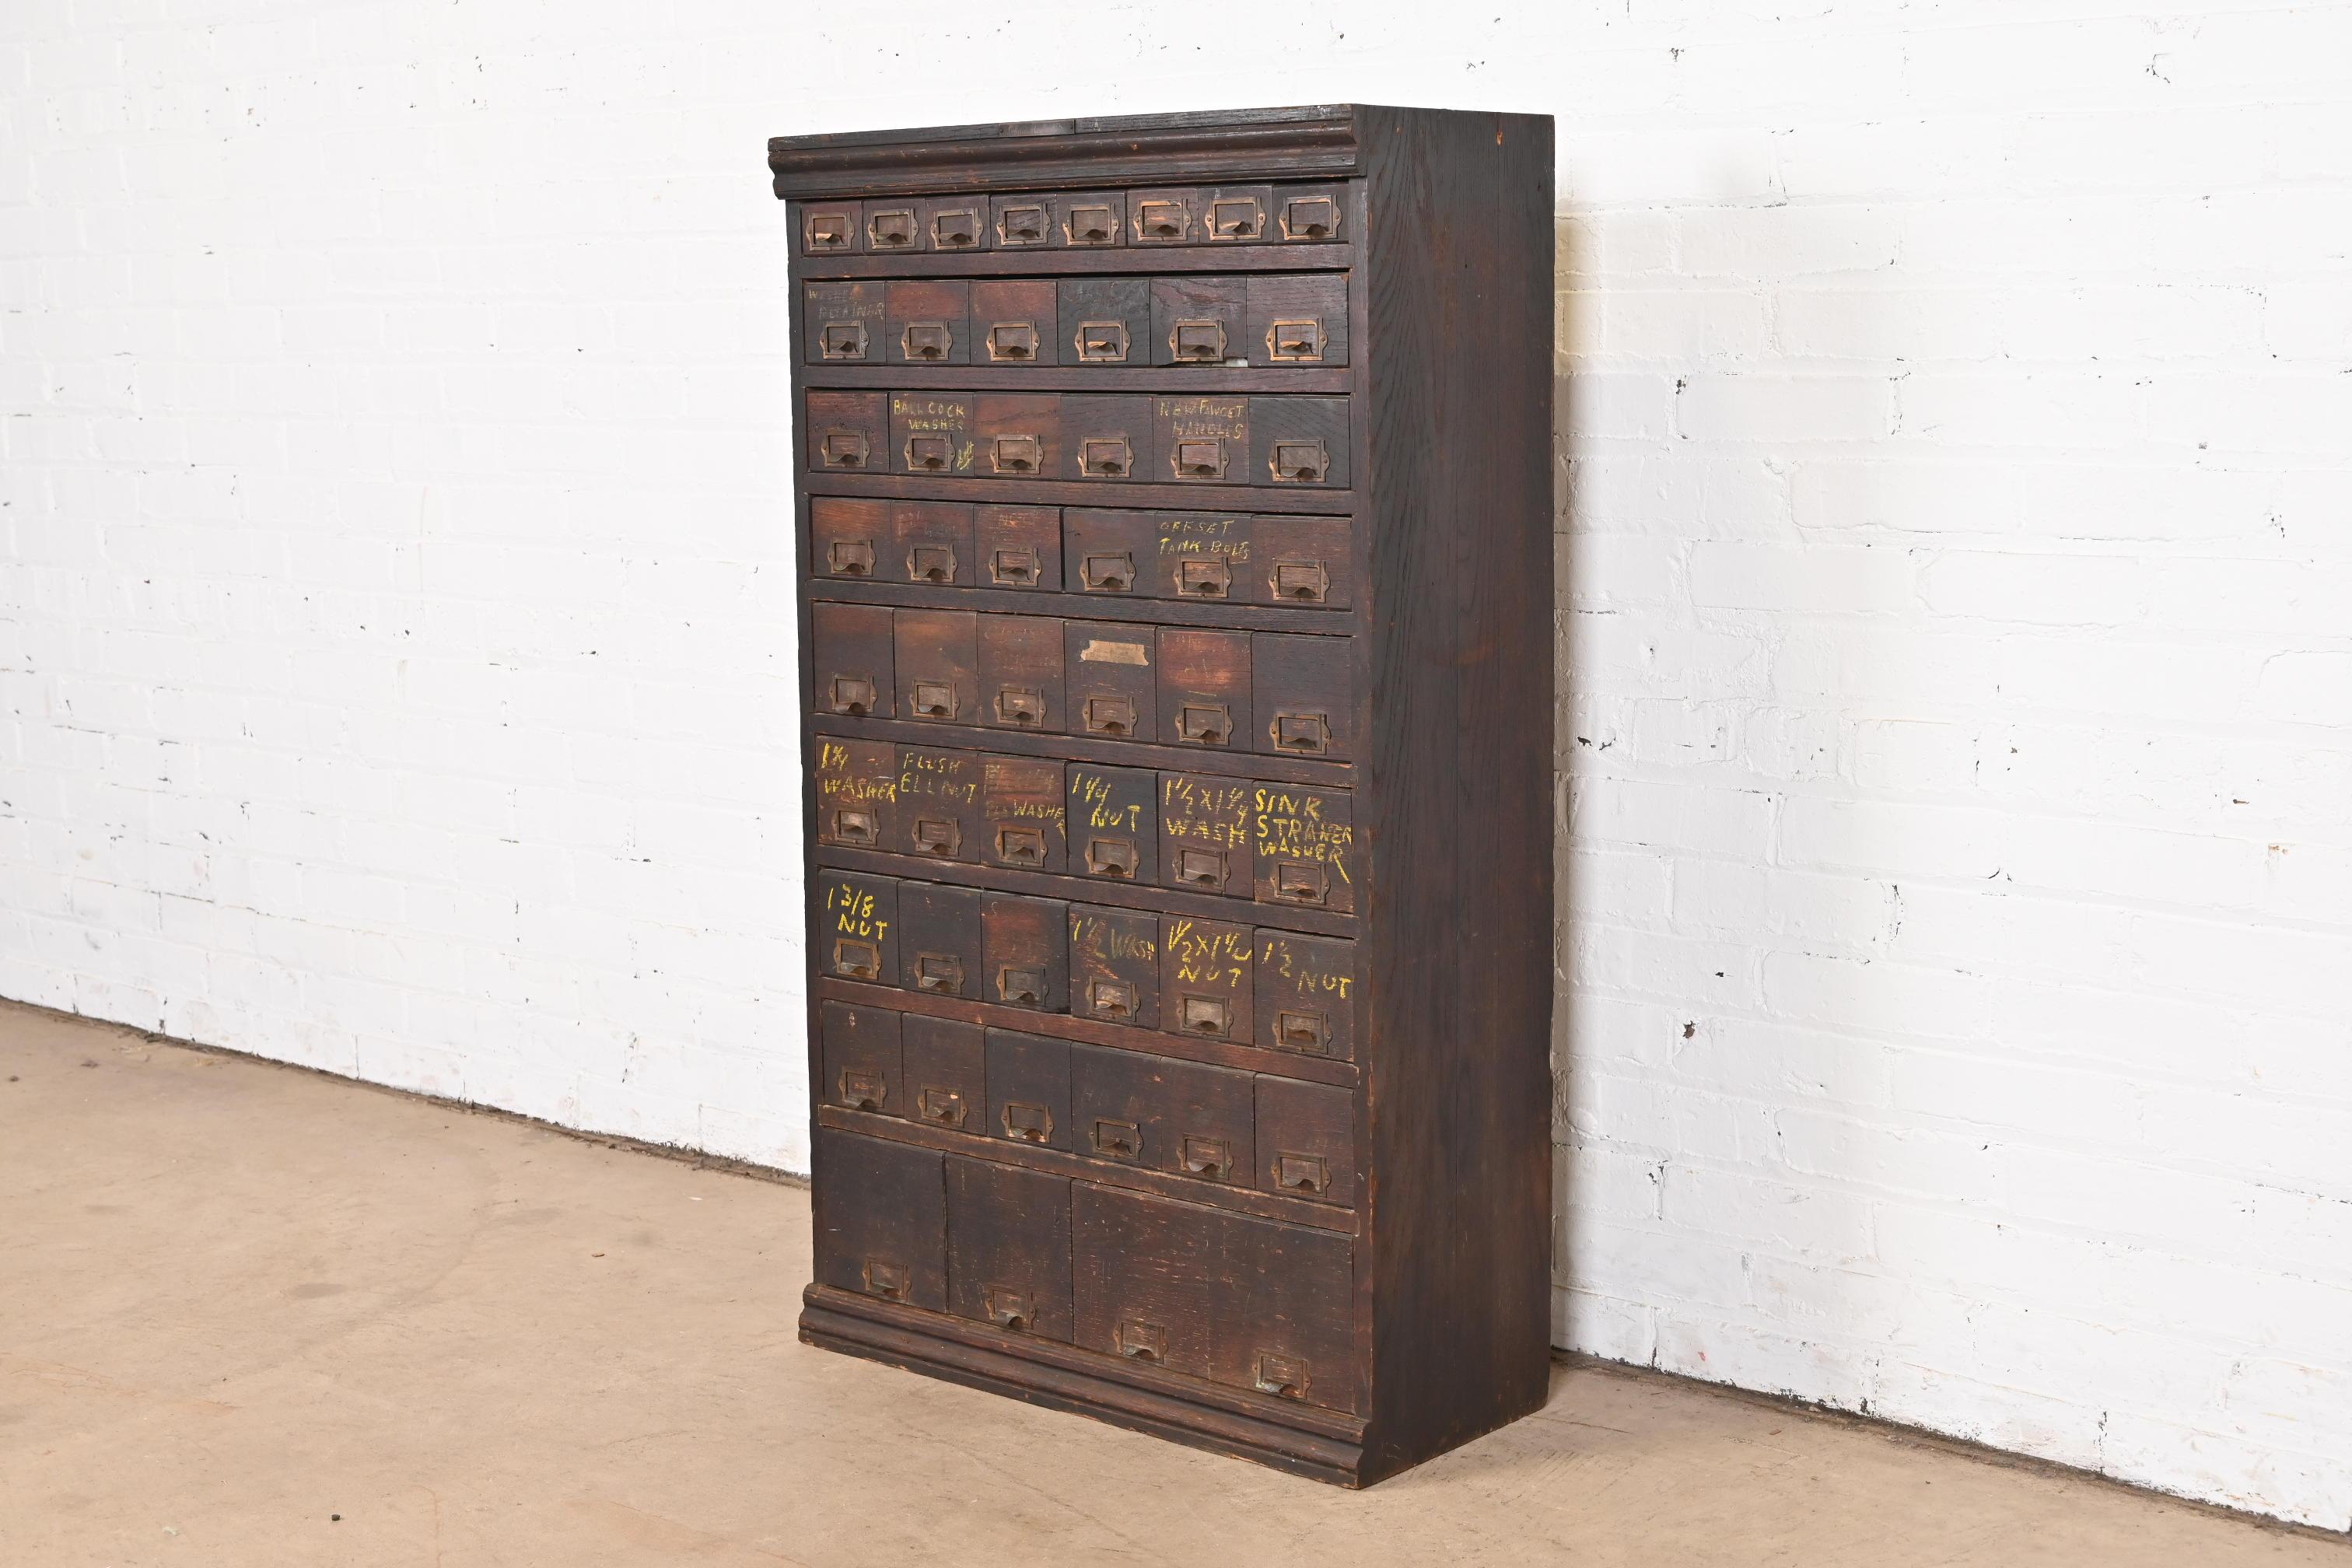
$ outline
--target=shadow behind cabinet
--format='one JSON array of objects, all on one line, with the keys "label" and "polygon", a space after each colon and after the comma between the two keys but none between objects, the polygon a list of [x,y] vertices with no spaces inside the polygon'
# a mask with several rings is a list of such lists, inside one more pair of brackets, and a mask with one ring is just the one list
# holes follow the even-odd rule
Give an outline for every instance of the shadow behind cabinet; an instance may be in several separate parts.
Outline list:
[{"label": "shadow behind cabinet", "polygon": [[788,138],[769,144],[775,195],[789,202],[811,961],[817,1257],[800,1325],[804,1340],[1350,1485],[1367,1485],[1539,1406],[1548,1377],[1549,1182],[1552,122],[1546,117],[1341,106]]}]

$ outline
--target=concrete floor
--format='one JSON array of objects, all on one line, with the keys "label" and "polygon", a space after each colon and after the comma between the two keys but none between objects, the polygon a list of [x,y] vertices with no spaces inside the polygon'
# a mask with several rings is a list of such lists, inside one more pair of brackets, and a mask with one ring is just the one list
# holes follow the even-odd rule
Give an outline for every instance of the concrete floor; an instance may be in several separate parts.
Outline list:
[{"label": "concrete floor", "polygon": [[1353,1494],[799,1345],[793,1320],[808,1266],[809,1203],[802,1190],[0,1004],[0,1563],[134,1568],[148,1564],[873,1564],[1001,1563],[1793,1565],[2352,1565],[2347,1544],[1654,1375],[1562,1366],[1544,1413],[1368,1493]]}]

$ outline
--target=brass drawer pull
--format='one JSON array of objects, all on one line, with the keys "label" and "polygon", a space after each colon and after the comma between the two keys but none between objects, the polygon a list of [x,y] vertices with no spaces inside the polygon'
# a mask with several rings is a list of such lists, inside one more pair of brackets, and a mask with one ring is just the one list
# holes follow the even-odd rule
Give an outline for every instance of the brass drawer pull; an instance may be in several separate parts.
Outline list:
[{"label": "brass drawer pull", "polygon": [[997,323],[990,329],[987,343],[989,357],[997,362],[1034,362],[1037,359],[1039,334],[1033,322]]},{"label": "brass drawer pull", "polygon": [[909,469],[923,472],[940,472],[949,470],[952,464],[953,448],[950,437],[940,435],[915,435],[908,437],[903,451]]},{"label": "brass drawer pull", "polygon": [[1004,206],[999,214],[998,226],[1001,242],[1008,246],[1029,245],[1042,242],[1045,238],[1047,217],[1045,207],[1041,204],[1021,204]]},{"label": "brass drawer pull", "polygon": [[1232,1168],[1230,1143],[1226,1139],[1188,1135],[1182,1138],[1180,1152],[1180,1163],[1185,1173],[1207,1179],[1222,1181],[1227,1179]]},{"label": "brass drawer pull", "polygon": [[1066,232],[1070,244],[1110,244],[1117,236],[1117,214],[1108,205],[1086,204],[1071,206],[1066,219]]},{"label": "brass drawer pull", "polygon": [[1136,574],[1131,554],[1125,552],[1087,555],[1082,559],[1081,574],[1085,587],[1091,592],[1125,593],[1134,588]]},{"label": "brass drawer pull", "polygon": [[1293,1357],[1261,1352],[1256,1357],[1255,1384],[1262,1392],[1280,1397],[1297,1400],[1304,1399],[1309,1387],[1307,1363]]},{"label": "brass drawer pull", "polygon": [[1340,224],[1340,215],[1337,202],[1327,196],[1296,196],[1286,199],[1278,223],[1286,239],[1321,239],[1336,237]]},{"label": "brass drawer pull", "polygon": [[995,842],[997,858],[1003,862],[1014,866],[1041,867],[1046,848],[1042,829],[1025,826],[1007,825],[998,827]]},{"label": "brass drawer pull", "polygon": [[1007,1136],[1014,1140],[1041,1144],[1050,1142],[1053,1133],[1053,1118],[1050,1111],[1043,1106],[1009,1101],[1001,1111],[1001,1121]]},{"label": "brass drawer pull", "polygon": [[963,1098],[956,1092],[937,1088],[925,1088],[918,1098],[919,1113],[923,1121],[931,1124],[950,1129],[960,1129],[965,1124],[966,1113]]},{"label": "brass drawer pull", "polygon": [[989,1321],[1008,1331],[1016,1332],[1027,1331],[1034,1326],[1035,1314],[1033,1299],[1029,1295],[1001,1285],[984,1285],[982,1291],[983,1314]]},{"label": "brass drawer pull", "polygon": [[1301,1192],[1319,1195],[1327,1192],[1329,1184],[1328,1163],[1318,1156],[1284,1152],[1277,1152],[1276,1160],[1276,1184],[1280,1190]]},{"label": "brass drawer pull", "polygon": [[1277,1014],[1276,1036],[1277,1043],[1286,1048],[1320,1052],[1328,1044],[1329,1029],[1326,1015],[1317,1012],[1282,1011]]},{"label": "brass drawer pull", "polygon": [[825,434],[821,449],[823,467],[840,469],[862,469],[866,468],[870,451],[869,440],[863,433],[852,431],[830,431]]},{"label": "brass drawer pull", "polygon": [[1044,972],[1032,966],[1006,965],[999,967],[997,984],[1000,999],[1009,1004],[1040,1007],[1045,1002],[1046,988]]},{"label": "brass drawer pull", "polygon": [[996,437],[992,447],[992,465],[997,473],[1034,474],[1038,471],[1042,458],[1042,439],[1035,435],[1013,435]]},{"label": "brass drawer pull", "polygon": [[1273,738],[1277,751],[1304,754],[1325,754],[1329,749],[1330,732],[1328,718],[1321,713],[1277,713],[1273,725]]},{"label": "brass drawer pull", "polygon": [[1329,470],[1329,457],[1324,443],[1318,439],[1310,441],[1277,442],[1274,444],[1269,465],[1273,480],[1283,483],[1319,483],[1325,479]]},{"label": "brass drawer pull", "polygon": [[1222,478],[1227,466],[1222,439],[1197,439],[1175,441],[1171,454],[1171,464],[1177,478],[1193,479]]},{"label": "brass drawer pull", "polygon": [[916,716],[933,719],[951,719],[958,709],[953,683],[918,679],[913,684],[913,706]]},{"label": "brass drawer pull", "polygon": [[1186,597],[1203,598],[1223,598],[1228,596],[1231,584],[1231,566],[1222,559],[1189,559],[1179,562],[1177,578],[1180,592]]},{"label": "brass drawer pull", "polygon": [[876,683],[871,678],[839,676],[832,679],[830,707],[835,713],[851,716],[868,716],[874,711],[876,698]]},{"label": "brass drawer pull", "polygon": [[952,546],[942,544],[919,544],[910,548],[908,557],[909,576],[916,581],[940,584],[952,583],[956,574],[956,558]]},{"label": "brass drawer pull", "polygon": [[950,326],[944,322],[915,322],[908,325],[902,332],[902,346],[907,358],[915,361],[942,361],[951,353],[952,337]]},{"label": "brass drawer pull", "polygon": [[828,321],[822,326],[820,336],[820,357],[825,362],[859,362],[866,359],[868,345],[866,330],[862,322],[854,321]]},{"label": "brass drawer pull", "polygon": [[1183,203],[1166,200],[1154,200],[1138,203],[1134,223],[1139,238],[1164,241],[1182,238],[1189,228],[1190,215]]},{"label": "brass drawer pull", "polygon": [[1130,342],[1125,322],[1114,321],[1080,321],[1074,334],[1074,342],[1079,360],[1084,363],[1124,363],[1128,356]]},{"label": "brass drawer pull", "polygon": [[[1130,879],[1135,876],[1138,861],[1138,851],[1132,840],[1097,839],[1089,841],[1085,857],[1087,872],[1094,876]],[[1118,986],[1118,990],[1127,995],[1131,1012],[1133,996],[1131,987]]]},{"label": "brass drawer pull", "polygon": [[1220,197],[1211,203],[1208,224],[1210,239],[1229,240],[1255,238],[1262,233],[1264,215],[1256,197]]},{"label": "brass drawer pull", "polygon": [[846,249],[850,242],[848,217],[845,214],[838,212],[814,212],[808,215],[804,231],[804,246],[809,252],[828,252]]},{"label": "brass drawer pull", "polygon": [[1318,362],[1323,358],[1327,339],[1318,321],[1311,320],[1276,321],[1270,326],[1265,336],[1269,358],[1278,362]]},{"label": "brass drawer pull", "polygon": [[933,242],[940,250],[967,248],[977,245],[981,230],[979,215],[976,209],[950,209],[935,213],[932,220]]},{"label": "brass drawer pull", "polygon": [[952,819],[918,818],[914,826],[913,837],[918,852],[951,858],[960,847],[961,826]]},{"label": "brass drawer pull", "polygon": [[882,1075],[876,1071],[845,1067],[838,1077],[838,1099],[845,1107],[867,1111],[881,1111],[886,1097],[886,1087]]},{"label": "brass drawer pull", "polygon": [[869,247],[878,250],[909,248],[915,244],[915,218],[912,209],[891,209],[872,213],[867,219]]},{"label": "brass drawer pull", "polygon": [[1038,552],[1033,546],[996,550],[992,556],[991,572],[992,580],[998,584],[1020,586],[1034,585],[1042,576],[1042,566]]},{"label": "brass drawer pull", "polygon": [[1000,689],[995,702],[995,710],[1001,723],[1023,726],[1034,726],[1043,723],[1045,709],[1041,691],[1035,689],[1024,689],[1007,686]]},{"label": "brass drawer pull", "polygon": [[864,1265],[862,1277],[868,1292],[887,1300],[903,1302],[908,1299],[910,1292],[909,1270],[903,1264],[877,1258],[867,1258]]},{"label": "brass drawer pull", "polygon": [[1118,437],[1087,437],[1080,442],[1080,465],[1082,473],[1088,476],[1108,478],[1126,478],[1132,472],[1132,449],[1128,438]]},{"label": "brass drawer pull", "polygon": [[843,808],[834,811],[832,837],[837,842],[856,846],[871,847],[878,841],[878,824],[871,812]]},{"label": "brass drawer pull", "polygon": [[1328,877],[1321,868],[1298,862],[1284,861],[1276,864],[1273,882],[1276,897],[1286,902],[1308,905],[1322,905],[1328,900]]},{"label": "brass drawer pull", "polygon": [[1329,574],[1320,562],[1281,561],[1275,563],[1272,584],[1276,596],[1280,599],[1317,603],[1327,602],[1329,587]]},{"label": "brass drawer pull", "polygon": [[866,981],[877,981],[881,974],[881,952],[878,944],[856,939],[842,938],[835,941],[834,950],[834,969],[836,973],[848,978]]},{"label": "brass drawer pull", "polygon": [[1227,878],[1226,858],[1223,851],[1186,847],[1180,851],[1178,877],[1181,883],[1214,889],[1223,889]]},{"label": "brass drawer pull", "polygon": [[1229,709],[1224,704],[1184,704],[1179,710],[1179,738],[1187,742],[1206,745],[1223,745],[1228,742],[1232,731]]},{"label": "brass drawer pull", "polygon": [[835,541],[828,548],[828,565],[832,575],[865,577],[871,576],[877,557],[874,544],[869,541]]},{"label": "brass drawer pull", "polygon": [[1230,1007],[1224,1000],[1215,998],[1187,996],[1181,999],[1181,1018],[1183,1033],[1222,1037],[1228,1033],[1230,1026]]},{"label": "brass drawer pull", "polygon": [[1129,697],[1089,697],[1086,702],[1085,722],[1087,731],[1114,736],[1129,736],[1133,734],[1136,722],[1135,704]]},{"label": "brass drawer pull", "polygon": [[1097,1119],[1090,1134],[1094,1152],[1113,1158],[1135,1159],[1140,1156],[1140,1131],[1134,1123]]},{"label": "brass drawer pull", "polygon": [[1094,1016],[1116,1021],[1130,1021],[1136,1015],[1136,992],[1132,985],[1123,982],[1098,979],[1091,983],[1088,993],[1088,1010]]},{"label": "brass drawer pull", "polygon": [[1119,1354],[1126,1358],[1152,1363],[1164,1363],[1167,1352],[1167,1330],[1163,1326],[1139,1320],[1127,1320],[1120,1322],[1115,1332],[1115,1344]]},{"label": "brass drawer pull", "polygon": [[1180,362],[1210,363],[1221,362],[1225,356],[1226,336],[1223,324],[1213,320],[1191,320],[1176,321],[1170,331],[1170,344],[1172,357]]},{"label": "brass drawer pull", "polygon": [[915,968],[916,990],[925,993],[953,995],[961,994],[963,987],[963,971],[961,959],[951,954],[921,953],[918,955]]}]

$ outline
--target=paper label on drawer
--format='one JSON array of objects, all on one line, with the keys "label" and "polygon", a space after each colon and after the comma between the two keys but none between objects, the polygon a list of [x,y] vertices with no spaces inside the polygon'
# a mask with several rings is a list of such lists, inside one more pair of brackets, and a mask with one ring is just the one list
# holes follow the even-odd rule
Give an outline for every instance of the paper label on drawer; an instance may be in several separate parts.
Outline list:
[{"label": "paper label on drawer", "polygon": [[1140,643],[1096,639],[1087,639],[1080,653],[1081,661],[1111,663],[1148,668],[1150,661],[1146,646]]}]

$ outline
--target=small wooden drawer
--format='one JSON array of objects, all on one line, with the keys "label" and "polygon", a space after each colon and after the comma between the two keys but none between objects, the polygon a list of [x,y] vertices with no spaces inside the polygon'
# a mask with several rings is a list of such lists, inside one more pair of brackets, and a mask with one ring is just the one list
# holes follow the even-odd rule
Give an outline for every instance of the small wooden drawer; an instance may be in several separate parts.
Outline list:
[{"label": "small wooden drawer", "polygon": [[1254,792],[1265,787],[1234,779],[1177,773],[1159,774],[1160,867],[1163,884],[1209,894],[1247,895],[1253,883],[1249,818]]},{"label": "small wooden drawer", "polygon": [[1046,1013],[1067,1011],[1067,905],[1065,901],[990,891],[983,895],[982,918],[986,981],[985,999],[993,1003]]},{"label": "small wooden drawer", "polygon": [[1345,489],[1349,487],[1349,403],[1345,397],[1287,396],[1253,399],[1250,415],[1251,484],[1281,488]]},{"label": "small wooden drawer", "polygon": [[904,1102],[899,1111],[907,1120],[948,1131],[982,1132],[987,1115],[984,1035],[979,1025],[908,1014],[902,1023]]},{"label": "small wooden drawer", "polygon": [[908,391],[889,394],[889,466],[894,472],[946,477],[967,475],[973,470],[975,396],[971,394]]},{"label": "small wooden drawer", "polygon": [[1248,633],[1163,626],[1159,631],[1158,731],[1161,743],[1248,751],[1252,728],[1252,636]]},{"label": "small wooden drawer", "polygon": [[971,363],[970,285],[966,279],[897,280],[887,285],[886,327],[883,336],[884,356],[893,364],[961,365]]},{"label": "small wooden drawer", "polygon": [[978,616],[976,641],[980,704],[977,722],[989,727],[1044,733],[1059,731],[1066,724],[1063,624],[1050,617],[984,615]]},{"label": "small wooden drawer", "polygon": [[923,226],[920,200],[903,196],[885,196],[866,201],[863,205],[865,248],[869,254],[910,253],[922,249]]},{"label": "small wooden drawer", "polygon": [[1127,198],[1125,191],[1098,191],[1057,195],[1053,199],[1058,227],[1066,246],[1083,247],[1115,247],[1124,245]]},{"label": "small wooden drawer", "polygon": [[975,450],[971,471],[984,477],[1028,479],[1052,476],[1060,470],[1060,398],[1053,394],[982,394],[976,398],[973,423]]},{"label": "small wooden drawer", "polygon": [[947,1307],[944,1156],[939,1152],[820,1127],[814,1139],[814,1199],[815,1277],[817,1283],[909,1306],[944,1311]]},{"label": "small wooden drawer", "polygon": [[803,205],[797,236],[802,256],[814,258],[861,253],[864,247],[864,227],[861,205],[858,202],[827,201]]},{"label": "small wooden drawer", "polygon": [[1001,366],[1051,365],[1059,363],[1058,289],[1052,279],[974,279],[970,289],[970,321],[972,335],[971,363]]},{"label": "small wooden drawer", "polygon": [[1170,915],[1163,917],[1161,942],[1160,1029],[1166,1033],[1248,1044],[1254,1037],[1255,936],[1250,926]]},{"label": "small wooden drawer", "polygon": [[1000,194],[990,198],[992,242],[999,250],[1054,248],[1068,243],[1055,215],[1054,196],[1044,194]]},{"label": "small wooden drawer", "polygon": [[1145,1029],[1158,1028],[1160,916],[1149,911],[1071,904],[1069,934],[1071,1011],[1075,1016]]},{"label": "small wooden drawer", "polygon": [[1150,626],[1083,621],[1065,622],[1065,676],[1068,713],[1064,727],[1067,732],[1106,739],[1153,742],[1159,738],[1157,693],[1158,629]]},{"label": "small wooden drawer", "polygon": [[1253,1076],[1249,1073],[1123,1050],[1078,1044],[1071,1052],[1071,1105],[1077,1153],[1217,1184],[1255,1185]]},{"label": "small wooden drawer", "polygon": [[1059,362],[1064,366],[1099,365],[1147,365],[1154,363],[1150,349],[1150,315],[1149,280],[1141,278],[1065,278],[1058,283]]},{"label": "small wooden drawer", "polygon": [[1159,879],[1155,803],[1158,776],[1149,770],[1110,767],[1073,761],[1066,765],[1070,871],[1074,874],[1148,886]]},{"label": "small wooden drawer", "polygon": [[992,756],[983,761],[980,807],[982,835],[980,858],[985,862],[1015,869],[1059,873],[1066,868],[1066,847],[1064,763],[1058,759]]},{"label": "small wooden drawer", "polygon": [[883,362],[887,340],[887,303],[884,284],[878,280],[845,282],[811,282],[806,284],[803,322],[803,359],[812,363],[867,363]]},{"label": "small wooden drawer", "polygon": [[1252,274],[1245,282],[1246,327],[1239,341],[1250,363],[1258,366],[1303,365],[1343,366],[1349,363],[1349,340],[1344,277],[1335,273],[1316,274]]},{"label": "small wooden drawer", "polygon": [[895,1116],[905,1116],[907,1097],[903,1082],[901,1015],[887,1009],[828,1001],[820,1008],[822,1091],[827,1102],[844,1109]]},{"label": "small wooden drawer", "polygon": [[1355,569],[1351,521],[1345,518],[1300,515],[1260,515],[1254,519],[1250,577],[1254,590],[1269,603],[1341,609],[1352,606],[1355,597]]},{"label": "small wooden drawer", "polygon": [[975,614],[968,611],[898,609],[894,616],[894,659],[898,683],[897,717],[923,722],[975,723],[979,708]]},{"label": "small wooden drawer", "polygon": [[938,861],[976,863],[982,858],[982,837],[978,801],[982,780],[982,753],[947,748],[903,746],[897,748],[898,765],[893,832],[884,844],[890,851]]},{"label": "small wooden drawer", "polygon": [[899,884],[899,919],[900,986],[908,991],[935,996],[961,997],[979,995],[982,973],[981,892],[978,889],[904,879]]},{"label": "small wooden drawer", "polygon": [[1155,479],[1162,482],[1244,485],[1251,482],[1249,466],[1253,404],[1260,401],[1234,395],[1160,395],[1154,399]]},{"label": "small wooden drawer", "polygon": [[923,249],[935,252],[977,251],[989,248],[993,233],[990,198],[982,194],[927,197],[919,203],[919,228]]},{"label": "small wooden drawer", "polygon": [[904,564],[893,552],[888,503],[876,499],[812,498],[810,507],[813,556],[812,571],[820,577],[876,581],[896,581]]},{"label": "small wooden drawer", "polygon": [[1344,184],[1278,185],[1273,189],[1273,238],[1283,243],[1329,243],[1351,239],[1348,189]]},{"label": "small wooden drawer", "polygon": [[973,578],[972,510],[969,503],[901,500],[889,503],[894,566],[902,569],[905,581],[937,585],[969,584]]},{"label": "small wooden drawer", "polygon": [[813,928],[819,949],[819,968],[824,974],[873,984],[890,985],[899,972],[898,883],[892,879],[824,870],[815,878]]},{"label": "small wooden drawer", "polygon": [[988,1108],[984,1134],[1023,1144],[1070,1152],[1072,1148],[1069,1090],[1069,1045],[1064,1041],[1006,1029],[991,1028],[986,1031],[986,1079]]},{"label": "small wooden drawer", "polygon": [[895,710],[894,629],[892,613],[887,606],[820,602],[812,606],[814,689],[814,703],[819,711],[851,717],[893,717]]},{"label": "small wooden drawer", "polygon": [[1270,753],[1344,760],[1353,755],[1354,704],[1350,639],[1263,632],[1251,636],[1255,725],[1253,749]]},{"label": "small wooden drawer", "polygon": [[805,419],[808,463],[812,470],[844,472],[879,472],[889,467],[887,455],[887,421],[883,393],[809,391],[805,395]]},{"label": "small wooden drawer", "polygon": [[1291,784],[1259,783],[1252,785],[1250,814],[1255,898],[1262,903],[1348,913],[1356,910],[1351,791]]},{"label": "small wooden drawer", "polygon": [[1128,194],[1129,243],[1138,246],[1179,245],[1199,241],[1206,236],[1202,224],[1204,192],[1188,186],[1129,190]]},{"label": "small wooden drawer", "polygon": [[1255,988],[1255,1040],[1265,1047],[1344,1059],[1353,1059],[1355,975],[1353,942],[1260,929],[1257,937]]},{"label": "small wooden drawer", "polygon": [[950,1311],[1003,1331],[1066,1343],[1072,1335],[1069,1179],[993,1162],[948,1154],[945,1161]]},{"label": "small wooden drawer", "polygon": [[1061,426],[1066,455],[1064,477],[1097,482],[1123,482],[1150,478],[1151,437],[1151,400],[1148,395],[1065,395],[1061,401]]},{"label": "small wooden drawer", "polygon": [[1150,279],[1150,363],[1160,365],[1199,364],[1216,365],[1249,358],[1244,280],[1239,277],[1198,277],[1167,276]]},{"label": "small wooden drawer", "polygon": [[1057,508],[983,504],[975,509],[974,521],[977,582],[985,586],[1051,592],[1063,587],[1061,511]]},{"label": "small wooden drawer", "polygon": [[822,844],[878,850],[895,840],[898,763],[895,748],[887,742],[824,736],[816,738],[815,772],[818,837]]},{"label": "small wooden drawer", "polygon": [[1065,551],[1075,574],[1074,589],[1083,594],[1118,596],[1149,596],[1155,572],[1158,539],[1155,514],[1133,510],[1072,508],[1064,512]]},{"label": "small wooden drawer", "polygon": [[1265,1190],[1342,1206],[1352,1206],[1355,1201],[1354,1095],[1349,1089],[1262,1075],[1255,1079],[1255,1145],[1258,1165],[1257,1184]]}]

